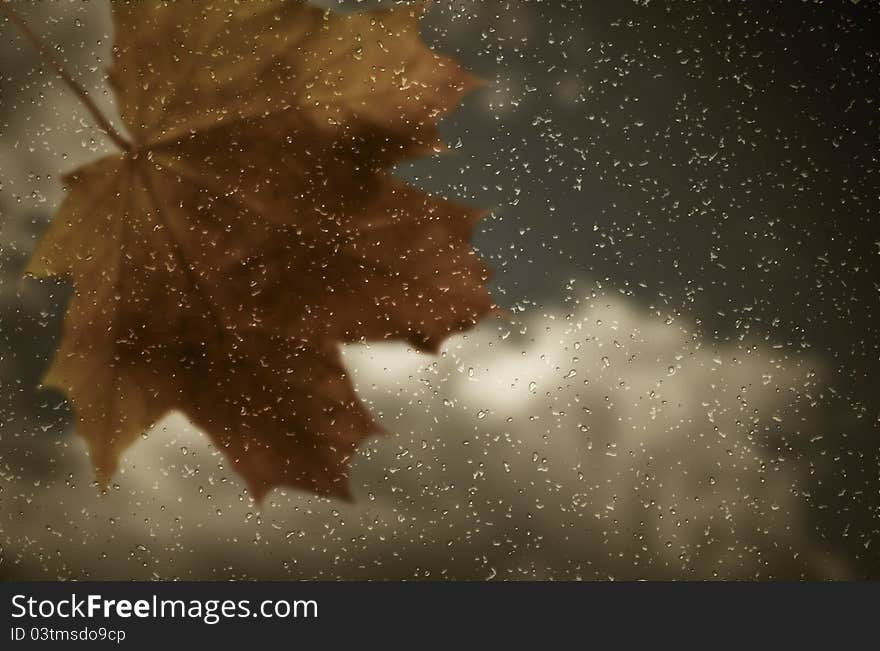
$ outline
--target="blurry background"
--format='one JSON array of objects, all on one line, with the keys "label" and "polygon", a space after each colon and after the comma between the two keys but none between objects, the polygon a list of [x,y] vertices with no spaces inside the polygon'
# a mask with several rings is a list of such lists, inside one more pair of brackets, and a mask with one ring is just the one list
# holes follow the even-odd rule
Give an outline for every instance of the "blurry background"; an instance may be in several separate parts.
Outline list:
[{"label": "blurry background", "polygon": [[[171,415],[130,450],[111,490],[101,496],[62,395],[37,388],[55,346],[69,289],[62,283],[21,279],[24,263],[62,195],[59,175],[111,150],[80,105],[6,20],[0,26],[0,578],[383,578],[387,579],[880,578],[880,420],[876,384],[880,367],[877,318],[880,305],[880,176],[878,170],[880,65],[876,44],[880,15],[877,2],[463,1],[434,3],[425,22],[425,38],[491,82],[443,124],[452,154],[403,166],[398,174],[423,188],[493,208],[474,241],[494,270],[493,294],[514,316],[451,340],[436,359],[390,345],[349,347],[345,356],[361,394],[393,436],[366,444],[355,464],[353,505],[276,489],[258,509],[214,449],[178,415]],[[33,28],[49,40],[109,115],[115,110],[102,76],[113,40],[106,3],[19,3]],[[346,10],[368,3],[322,3]]]}]

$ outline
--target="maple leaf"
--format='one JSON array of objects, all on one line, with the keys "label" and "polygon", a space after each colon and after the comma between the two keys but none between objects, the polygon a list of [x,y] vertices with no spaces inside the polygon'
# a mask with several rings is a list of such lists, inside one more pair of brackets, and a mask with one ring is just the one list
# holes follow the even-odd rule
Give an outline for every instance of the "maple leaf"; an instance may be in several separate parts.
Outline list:
[{"label": "maple leaf", "polygon": [[450,58],[431,51],[419,37],[420,5],[341,16],[303,2],[270,2],[112,3],[115,42],[109,78],[130,142],[95,111],[97,121],[124,151],[81,168],[66,178],[66,196],[26,269],[33,275],[69,276],[74,286],[58,351],[43,383],[67,392],[99,477],[105,482],[116,470],[121,452],[171,410],[182,410],[222,450],[258,500],[275,485],[291,485],[329,496],[349,497],[349,463],[360,442],[381,430],[357,397],[339,356],[340,343],[400,338],[432,353],[448,335],[470,328],[493,308],[485,286],[488,271],[468,243],[480,211],[423,193],[394,179],[387,170],[397,161],[442,150],[435,123],[479,83]]}]

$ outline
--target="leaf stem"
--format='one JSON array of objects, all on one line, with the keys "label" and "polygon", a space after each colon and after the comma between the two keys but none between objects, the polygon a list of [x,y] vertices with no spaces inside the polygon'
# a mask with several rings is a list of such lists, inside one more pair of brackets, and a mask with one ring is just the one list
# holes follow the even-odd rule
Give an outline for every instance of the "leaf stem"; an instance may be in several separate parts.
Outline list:
[{"label": "leaf stem", "polygon": [[57,56],[29,26],[21,16],[6,2],[2,2],[0,8],[9,21],[16,25],[29,42],[39,53],[45,62],[55,69],[67,86],[77,95],[81,102],[90,113],[97,125],[122,151],[130,152],[133,146],[117,131],[103,114],[85,90],[75,81],[70,73]]}]

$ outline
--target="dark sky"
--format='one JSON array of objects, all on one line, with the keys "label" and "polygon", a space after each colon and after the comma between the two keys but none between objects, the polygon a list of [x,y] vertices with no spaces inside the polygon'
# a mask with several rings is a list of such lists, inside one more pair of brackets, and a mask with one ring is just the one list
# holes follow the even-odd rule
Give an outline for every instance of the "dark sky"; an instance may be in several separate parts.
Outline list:
[{"label": "dark sky", "polygon": [[451,120],[468,132],[461,158],[447,161],[448,175],[435,174],[434,185],[473,195],[478,203],[499,205],[499,218],[488,223],[478,243],[497,262],[498,283],[509,295],[543,301],[558,296],[570,273],[597,276],[664,311],[697,313],[707,331],[727,337],[749,330],[774,337],[784,344],[817,346],[833,354],[852,389],[866,389],[866,369],[878,359],[876,328],[878,243],[877,111],[878,61],[872,42],[878,19],[875,3],[598,2],[477,3],[480,20],[461,19],[438,38],[496,85],[487,91],[499,109],[485,114],[473,106]]}]

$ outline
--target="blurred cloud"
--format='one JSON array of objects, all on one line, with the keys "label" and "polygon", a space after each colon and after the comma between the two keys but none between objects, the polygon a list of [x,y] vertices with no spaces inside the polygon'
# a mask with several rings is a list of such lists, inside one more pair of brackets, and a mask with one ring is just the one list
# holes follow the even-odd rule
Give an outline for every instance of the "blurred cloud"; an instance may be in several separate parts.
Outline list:
[{"label": "blurred cloud", "polygon": [[813,465],[785,459],[774,450],[785,436],[805,437],[817,380],[811,359],[791,357],[764,344],[715,344],[700,339],[685,323],[665,321],[593,286],[582,301],[527,317],[518,325],[488,323],[473,333],[450,340],[439,357],[425,356],[391,344],[348,347],[345,358],[361,394],[393,435],[367,443],[354,463],[355,504],[328,501],[293,491],[274,490],[259,509],[218,452],[178,414],[168,417],[129,451],[113,489],[99,497],[81,440],[65,435],[52,452],[52,472],[36,468],[26,475],[4,477],[3,493],[12,515],[4,520],[2,574],[32,578],[346,578],[566,579],[846,577],[847,565],[825,551],[810,527],[806,503],[798,491]]}]

